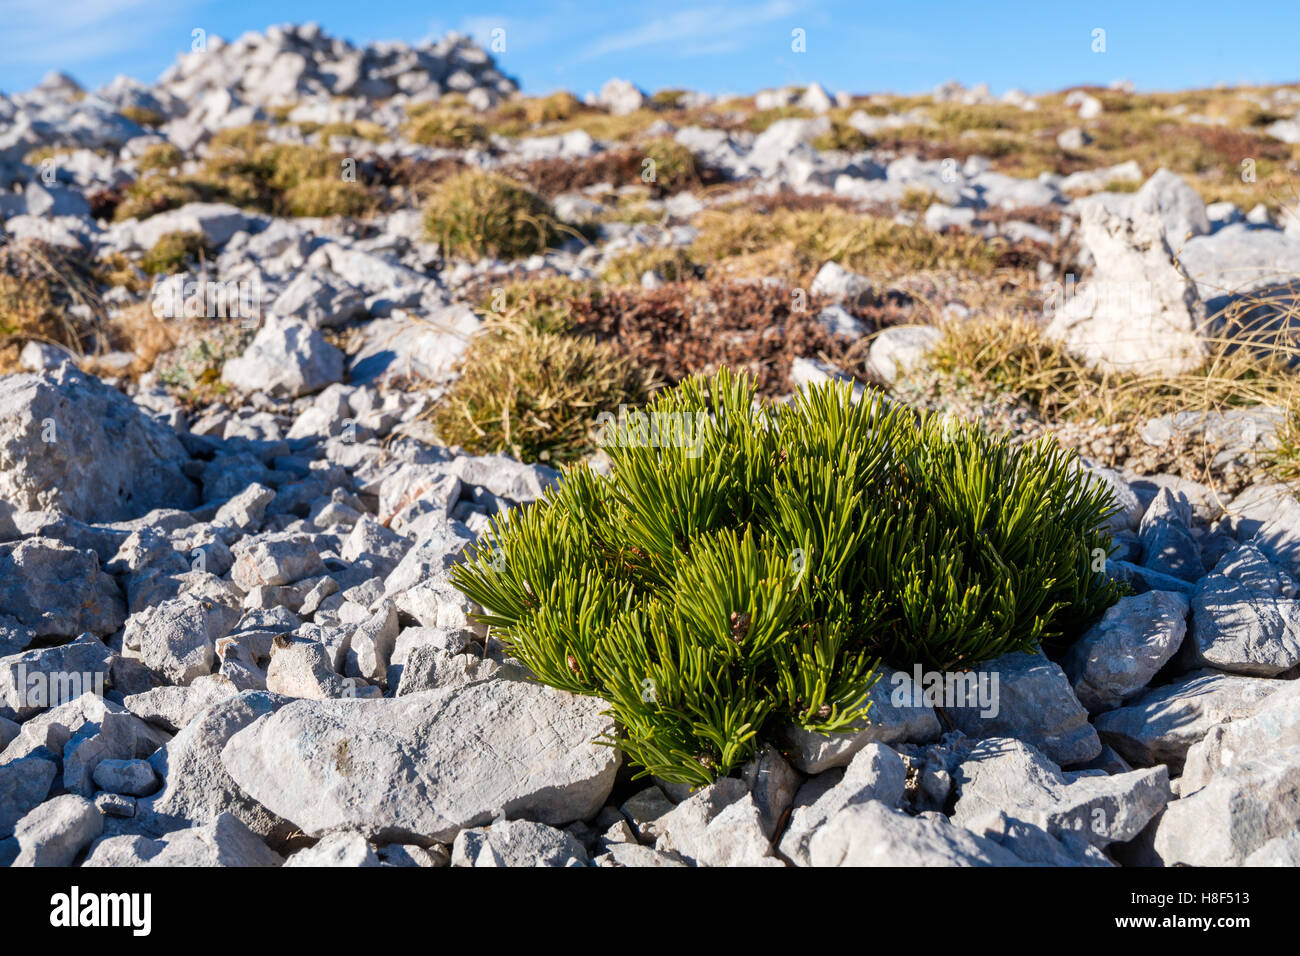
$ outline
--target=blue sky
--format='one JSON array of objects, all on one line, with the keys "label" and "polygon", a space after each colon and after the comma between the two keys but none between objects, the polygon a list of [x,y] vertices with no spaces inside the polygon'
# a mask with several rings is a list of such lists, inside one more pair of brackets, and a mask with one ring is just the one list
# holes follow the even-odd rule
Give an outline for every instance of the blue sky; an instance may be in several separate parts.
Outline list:
[{"label": "blue sky", "polygon": [[[765,87],[821,81],[829,90],[922,92],[948,79],[990,83],[996,93],[1014,86],[1032,92],[1125,78],[1148,90],[1257,82],[1288,82],[1300,79],[1295,37],[1300,36],[1300,2],[1277,0],[1240,5],[1184,0],[1179,3],[1099,0],[1067,5],[1048,0],[985,3],[905,0],[698,0],[694,3],[677,0],[512,0],[501,2],[369,0],[0,0],[0,91],[29,89],[50,69],[62,69],[93,89],[121,72],[151,82],[188,46],[194,27],[228,38],[275,23],[317,21],[330,33],[358,43],[386,39],[416,40],[456,29],[486,40],[494,28],[504,28],[506,48],[498,63],[531,93],[596,90],[611,75],[630,79],[649,91],[672,86],[716,92],[750,92]],[[794,29],[804,30],[807,52],[791,51]],[[1105,52],[1092,52],[1094,29],[1105,29]]]}]

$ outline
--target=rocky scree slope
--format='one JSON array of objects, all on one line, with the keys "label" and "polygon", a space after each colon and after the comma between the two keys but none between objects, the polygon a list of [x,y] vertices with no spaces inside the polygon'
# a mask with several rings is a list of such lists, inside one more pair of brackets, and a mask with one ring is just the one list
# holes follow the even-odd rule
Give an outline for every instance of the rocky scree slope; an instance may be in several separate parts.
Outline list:
[{"label": "rocky scree slope", "polygon": [[[590,744],[612,728],[597,703],[537,686],[482,626],[446,572],[495,515],[532,503],[559,479],[547,465],[447,446],[427,414],[471,369],[460,364],[493,289],[545,277],[618,289],[639,307],[707,277],[750,284],[783,300],[802,290],[843,365],[827,362],[832,346],[786,357],[776,392],[845,374],[886,386],[922,369],[940,336],[922,301],[957,319],[980,309],[981,275],[1023,292],[1077,267],[1115,287],[1153,290],[1144,325],[1103,297],[1070,303],[1053,334],[1100,368],[1187,369],[1209,346],[1205,322],[1231,297],[1280,288],[1300,263],[1300,237],[1280,211],[1203,201],[1201,180],[1128,162],[1016,176],[976,153],[954,159],[922,148],[954,107],[1031,112],[1029,98],[994,104],[984,91],[939,90],[921,114],[810,88],[730,103],[691,93],[652,99],[627,83],[612,83],[591,103],[519,98],[488,56],[464,40],[355,49],[308,26],[272,30],[188,55],[152,87],[124,79],[90,95],[63,76],[0,101],[1,253],[50,262],[55,250],[86,265],[90,275],[5,327],[10,373],[0,383],[0,860],[12,865],[1294,865],[1300,852],[1300,701],[1299,502],[1280,484],[1245,480],[1235,495],[1162,470],[1095,467],[1123,504],[1107,569],[1133,587],[1062,659],[1018,653],[982,665],[1000,681],[999,713],[931,706],[906,673],[885,675],[867,728],[832,737],[793,732],[737,773],[699,791],[627,777],[616,751]],[[514,261],[449,257],[426,230],[421,204],[453,168],[494,172],[531,185],[570,231]],[[1154,418],[1142,431],[1152,449],[1215,433],[1217,454],[1248,463],[1272,442],[1277,408]],[[325,151],[331,176],[354,158],[366,203],[294,214],[270,151],[288,146]],[[161,301],[176,278],[257,289],[254,316],[182,315],[140,332],[131,310]],[[1044,114],[1071,117],[1061,155],[1080,164],[1115,92],[1043,101]],[[649,190],[639,160],[667,142],[686,150],[697,171]],[[748,208],[792,230],[770,249],[740,242],[726,225]],[[154,279],[141,268],[144,256],[177,232],[204,240]],[[851,221],[856,244],[820,246],[795,229]],[[770,330],[727,326],[751,356]],[[242,142],[252,158],[203,177]],[[706,351],[674,356],[687,370],[714,360]],[[1286,123],[1252,134],[1286,144]]]}]

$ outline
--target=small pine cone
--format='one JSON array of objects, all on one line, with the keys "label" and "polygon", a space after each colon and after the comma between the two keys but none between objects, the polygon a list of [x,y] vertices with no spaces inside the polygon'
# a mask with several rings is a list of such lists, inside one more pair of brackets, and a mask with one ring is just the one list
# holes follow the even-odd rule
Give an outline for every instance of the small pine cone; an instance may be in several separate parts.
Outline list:
[{"label": "small pine cone", "polygon": [[830,717],[832,710],[831,706],[828,704],[824,704],[817,710],[817,717],[820,719],[826,719]]},{"label": "small pine cone", "polygon": [[580,674],[578,662],[572,654],[568,654],[566,657],[566,663],[571,672],[575,674]]}]

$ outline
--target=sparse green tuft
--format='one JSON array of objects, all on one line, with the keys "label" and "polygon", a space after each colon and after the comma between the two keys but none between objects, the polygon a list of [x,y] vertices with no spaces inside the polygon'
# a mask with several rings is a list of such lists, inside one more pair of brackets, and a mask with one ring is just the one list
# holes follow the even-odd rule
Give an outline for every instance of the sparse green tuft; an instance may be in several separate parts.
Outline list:
[{"label": "sparse green tuft", "polygon": [[147,273],[155,276],[179,273],[193,263],[198,263],[213,255],[213,249],[203,233],[199,232],[173,232],[162,235],[150,250],[143,255],[139,266]]},{"label": "sparse green tuft", "polygon": [[137,162],[138,168],[143,171],[159,170],[164,171],[180,166],[184,159],[183,153],[178,147],[170,143],[154,143],[147,147],[141,155]]}]

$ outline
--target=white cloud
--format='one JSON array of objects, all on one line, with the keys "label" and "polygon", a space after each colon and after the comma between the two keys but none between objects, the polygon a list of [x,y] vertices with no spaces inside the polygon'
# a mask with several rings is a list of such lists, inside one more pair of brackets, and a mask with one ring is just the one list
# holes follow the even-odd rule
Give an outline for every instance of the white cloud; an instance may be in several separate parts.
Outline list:
[{"label": "white cloud", "polygon": [[684,56],[733,51],[741,46],[740,32],[791,16],[799,12],[801,5],[791,0],[770,0],[763,5],[752,8],[719,5],[685,10],[658,16],[634,28],[606,36],[589,45],[576,56],[575,63],[645,48],[670,47],[675,55]]},{"label": "white cloud", "polygon": [[558,42],[570,37],[582,21],[577,19],[579,12],[569,4],[552,5],[548,12],[526,17],[483,14],[463,17],[456,28],[458,32],[467,34],[486,49],[490,48],[493,29],[504,28],[507,51],[530,49]]},{"label": "white cloud", "polygon": [[75,73],[79,64],[113,54],[150,46],[159,34],[198,3],[193,0],[61,0],[56,4],[46,0],[10,0],[5,6],[5,59],[14,63],[57,63],[59,69]]}]

